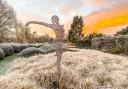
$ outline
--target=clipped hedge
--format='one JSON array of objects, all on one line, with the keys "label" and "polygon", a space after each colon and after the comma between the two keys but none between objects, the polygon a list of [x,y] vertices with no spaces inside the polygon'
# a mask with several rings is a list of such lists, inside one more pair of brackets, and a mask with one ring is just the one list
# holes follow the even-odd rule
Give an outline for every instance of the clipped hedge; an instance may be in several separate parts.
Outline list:
[{"label": "clipped hedge", "polygon": [[0,50],[0,60],[4,59],[5,55],[4,51],[1,49]]},{"label": "clipped hedge", "polygon": [[53,44],[50,43],[47,43],[43,44],[43,45],[39,47],[44,53],[47,53],[55,51],[55,46],[54,48]]},{"label": "clipped hedge", "polygon": [[102,50],[103,46],[104,48],[104,43],[106,40],[106,38],[102,37],[96,37],[98,38],[93,38],[91,42],[91,48],[94,49],[98,50]]},{"label": "clipped hedge", "polygon": [[29,44],[29,47],[37,47],[37,48],[41,46],[41,44]]},{"label": "clipped hedge", "polygon": [[29,47],[29,45],[27,44],[19,44],[20,48],[20,52],[21,51]]},{"label": "clipped hedge", "polygon": [[7,56],[13,55],[14,51],[13,47],[10,45],[6,43],[2,43],[1,45],[0,43],[0,47],[4,52],[6,57]]},{"label": "clipped hedge", "polygon": [[10,46],[11,44],[14,50],[14,53],[19,53],[20,51],[20,45],[16,43],[10,43]]},{"label": "clipped hedge", "polygon": [[90,48],[91,46],[91,40],[87,39],[83,40],[78,40],[76,46],[79,48]]},{"label": "clipped hedge", "polygon": [[38,54],[43,54],[42,50],[38,48],[34,47],[31,47],[27,48],[21,51],[18,56],[23,57],[27,57],[32,56]]},{"label": "clipped hedge", "polygon": [[114,37],[106,37],[106,38],[103,43],[102,50],[102,51],[107,52],[109,52],[114,51],[112,52],[117,51],[119,52],[119,49],[116,48],[117,45],[116,42],[117,39]]}]

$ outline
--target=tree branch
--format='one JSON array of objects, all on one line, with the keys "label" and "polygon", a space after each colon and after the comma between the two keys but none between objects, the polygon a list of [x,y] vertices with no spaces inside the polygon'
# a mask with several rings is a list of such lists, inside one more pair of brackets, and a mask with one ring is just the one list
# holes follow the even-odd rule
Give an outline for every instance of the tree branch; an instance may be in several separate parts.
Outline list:
[{"label": "tree branch", "polygon": [[26,23],[25,27],[26,27],[31,24],[37,24],[42,25],[48,27],[52,28],[51,27],[51,24],[46,23],[42,22],[34,21],[30,21]]}]

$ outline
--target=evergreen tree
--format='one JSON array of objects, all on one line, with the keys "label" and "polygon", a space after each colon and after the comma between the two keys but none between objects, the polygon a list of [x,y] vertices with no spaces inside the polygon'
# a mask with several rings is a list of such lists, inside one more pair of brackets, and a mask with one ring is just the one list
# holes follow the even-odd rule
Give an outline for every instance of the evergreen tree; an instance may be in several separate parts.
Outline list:
[{"label": "evergreen tree", "polygon": [[83,26],[84,25],[83,20],[81,16],[75,16],[73,19],[73,23],[71,24],[71,28],[69,32],[68,39],[70,42],[75,44],[76,46],[76,42],[81,39],[82,34],[82,30]]}]

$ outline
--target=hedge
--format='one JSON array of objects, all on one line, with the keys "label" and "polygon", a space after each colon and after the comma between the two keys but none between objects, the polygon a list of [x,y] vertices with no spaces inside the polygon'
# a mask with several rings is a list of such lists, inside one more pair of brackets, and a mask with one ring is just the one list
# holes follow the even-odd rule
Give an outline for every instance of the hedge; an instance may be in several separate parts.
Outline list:
[{"label": "hedge", "polygon": [[13,47],[10,45],[6,43],[2,43],[1,45],[0,43],[0,47],[4,52],[6,57],[7,56],[13,55],[14,51]]},{"label": "hedge", "polygon": [[23,57],[27,57],[32,56],[38,54],[43,54],[42,50],[38,48],[34,47],[31,47],[27,48],[21,51],[18,56]]}]

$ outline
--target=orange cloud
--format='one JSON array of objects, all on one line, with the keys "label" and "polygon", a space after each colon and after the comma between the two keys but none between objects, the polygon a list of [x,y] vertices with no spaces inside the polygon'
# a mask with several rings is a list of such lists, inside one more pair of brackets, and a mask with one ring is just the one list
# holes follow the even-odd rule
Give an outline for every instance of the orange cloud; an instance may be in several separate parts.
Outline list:
[{"label": "orange cloud", "polygon": [[84,18],[85,24],[84,28],[83,33],[88,34],[94,32],[99,32],[110,33],[111,35],[111,30],[106,31],[106,30],[114,27],[118,27],[122,26],[126,25],[124,26],[128,25],[128,7],[124,7],[122,8],[114,9],[110,11],[101,12],[97,12],[93,13],[88,16],[87,16]]}]

